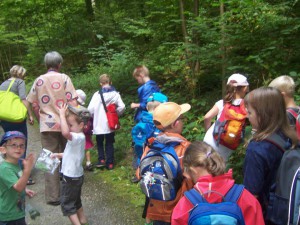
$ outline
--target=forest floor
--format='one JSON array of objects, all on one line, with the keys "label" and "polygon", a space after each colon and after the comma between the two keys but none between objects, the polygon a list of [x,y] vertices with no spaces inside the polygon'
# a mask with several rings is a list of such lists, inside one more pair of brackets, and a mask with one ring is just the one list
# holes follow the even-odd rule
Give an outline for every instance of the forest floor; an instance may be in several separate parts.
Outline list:
[{"label": "forest floor", "polygon": [[[118,198],[113,191],[114,188],[109,185],[103,180],[99,179],[99,177],[95,177],[95,172],[91,172],[85,171],[85,177],[82,194],[82,199],[84,211],[88,219],[89,225],[139,225],[143,223],[140,215],[136,215],[136,210],[133,210],[133,206],[129,204],[126,200]],[[38,192],[32,199],[27,198],[26,203],[39,210],[40,214],[35,220],[31,219],[28,213],[26,215],[26,221],[28,225],[67,225],[71,224],[68,218],[63,216],[61,210],[60,206],[51,206],[46,204],[44,193],[45,188],[44,185],[44,174],[38,170],[33,170],[32,176],[36,184],[26,187]],[[37,126],[32,126],[28,125],[28,134],[29,138],[28,143],[28,152],[34,152],[38,158],[38,156],[41,150],[40,134]],[[1,137],[3,133],[2,128],[0,131]],[[110,171],[104,170],[98,172],[108,172]]]}]

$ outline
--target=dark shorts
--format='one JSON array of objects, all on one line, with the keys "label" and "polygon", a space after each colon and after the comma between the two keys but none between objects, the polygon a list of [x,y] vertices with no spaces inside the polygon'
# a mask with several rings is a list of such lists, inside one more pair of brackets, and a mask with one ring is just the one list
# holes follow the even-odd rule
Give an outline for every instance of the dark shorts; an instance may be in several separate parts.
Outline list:
[{"label": "dark shorts", "polygon": [[61,186],[61,205],[62,211],[64,216],[70,216],[77,213],[77,209],[78,210],[82,207],[81,196],[81,192],[84,179],[84,176],[79,177],[77,178],[73,178],[62,175]]},{"label": "dark shorts", "polygon": [[0,221],[0,225],[26,225],[25,218],[21,218],[21,219],[10,221],[3,222],[5,221]]}]

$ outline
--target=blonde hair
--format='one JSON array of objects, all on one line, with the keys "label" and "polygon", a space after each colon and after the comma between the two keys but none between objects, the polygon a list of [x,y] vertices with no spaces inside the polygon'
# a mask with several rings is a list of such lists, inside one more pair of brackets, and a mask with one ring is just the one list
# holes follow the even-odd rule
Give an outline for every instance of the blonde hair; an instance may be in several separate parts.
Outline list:
[{"label": "blonde hair", "polygon": [[11,77],[13,77],[23,79],[25,77],[26,69],[23,67],[19,65],[15,65],[10,69],[10,73]]},{"label": "blonde hair", "polygon": [[280,76],[271,81],[271,84],[270,82],[269,87],[273,87],[278,89],[281,92],[285,92],[288,97],[293,97],[295,92],[295,83],[292,77],[285,75],[281,75],[283,76]]},{"label": "blonde hair", "polygon": [[155,109],[155,108],[161,104],[161,102],[157,101],[151,101],[147,103],[146,107],[148,112],[152,113]]},{"label": "blonde hair", "polygon": [[141,73],[144,74],[145,77],[149,77],[150,73],[149,75],[149,71],[147,67],[143,65],[139,65],[141,66],[137,66],[133,72],[133,76],[134,78],[140,75]]},{"label": "blonde hair", "polygon": [[103,74],[99,76],[99,80],[100,84],[111,84],[111,79],[109,75],[107,74]]},{"label": "blonde hair", "polygon": [[286,112],[284,99],[282,95],[278,89],[271,87],[262,87],[252,91],[246,95],[245,100],[245,105],[247,109],[250,105],[256,113],[258,126],[257,130],[254,134],[252,139],[256,141],[260,141],[266,138],[272,134],[280,130],[289,138],[292,140],[293,146],[296,146],[298,142],[297,136],[295,131],[289,124]]},{"label": "blonde hair", "polygon": [[190,171],[190,167],[200,167],[206,169],[211,176],[216,176],[221,175],[225,173],[225,164],[224,160],[211,146],[204,142],[200,141],[193,141],[186,150],[183,159],[183,165],[186,172]]}]

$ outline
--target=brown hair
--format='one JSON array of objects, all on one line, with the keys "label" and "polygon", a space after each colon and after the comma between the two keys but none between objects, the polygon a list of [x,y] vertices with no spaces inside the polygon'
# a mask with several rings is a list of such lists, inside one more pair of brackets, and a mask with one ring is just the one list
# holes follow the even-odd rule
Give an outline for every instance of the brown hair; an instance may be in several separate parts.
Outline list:
[{"label": "brown hair", "polygon": [[216,176],[221,175],[225,173],[225,163],[223,159],[211,146],[204,142],[200,141],[193,141],[186,150],[183,159],[183,165],[186,171],[189,171],[190,166],[191,167],[200,167],[206,169],[212,176]]},{"label": "brown hair", "polygon": [[231,103],[235,98],[235,96],[236,92],[240,92],[244,87],[245,89],[245,86],[233,86],[235,85],[233,84],[238,82],[233,80],[229,82],[226,86],[226,92],[224,98],[223,97],[224,104],[227,103]]},{"label": "brown hair", "polygon": [[143,65],[139,65],[141,66],[137,66],[133,72],[133,77],[137,77],[138,76],[142,73],[143,73],[145,77],[149,77],[150,73],[149,75],[149,71],[147,67]]},{"label": "brown hair", "polygon": [[250,105],[256,113],[258,125],[257,130],[253,136],[253,140],[260,141],[266,138],[275,132],[281,130],[286,136],[292,140],[293,146],[296,146],[298,142],[297,136],[295,131],[289,124],[286,112],[284,99],[279,90],[275,88],[271,87],[262,87],[252,91],[246,95],[245,100],[245,104],[246,108]]}]

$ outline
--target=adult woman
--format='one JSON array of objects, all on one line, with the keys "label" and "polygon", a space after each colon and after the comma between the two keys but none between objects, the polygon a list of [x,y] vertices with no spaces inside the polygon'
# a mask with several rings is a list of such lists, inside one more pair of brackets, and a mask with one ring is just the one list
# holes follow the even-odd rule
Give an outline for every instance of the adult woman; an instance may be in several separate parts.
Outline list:
[{"label": "adult woman", "polygon": [[[14,81],[10,89],[10,91],[14,93],[19,96],[23,103],[26,107],[28,112],[28,116],[29,122],[32,126],[34,122],[32,111],[26,99],[26,90],[24,78],[26,73],[26,69],[23,67],[18,65],[14,65],[10,70],[10,75],[11,77],[3,82],[0,86],[0,90],[6,91],[8,88],[13,79],[14,79]],[[2,120],[0,123],[4,131],[4,132],[13,131],[19,131],[23,133],[26,137],[26,139],[28,135],[27,132],[27,122],[25,118],[24,121],[20,122],[10,122]],[[25,146],[25,150],[24,154],[21,158],[26,158],[26,153],[27,143]],[[33,182],[30,178],[28,184],[34,184],[34,180]],[[20,162],[20,166],[22,167],[22,163]]]}]

